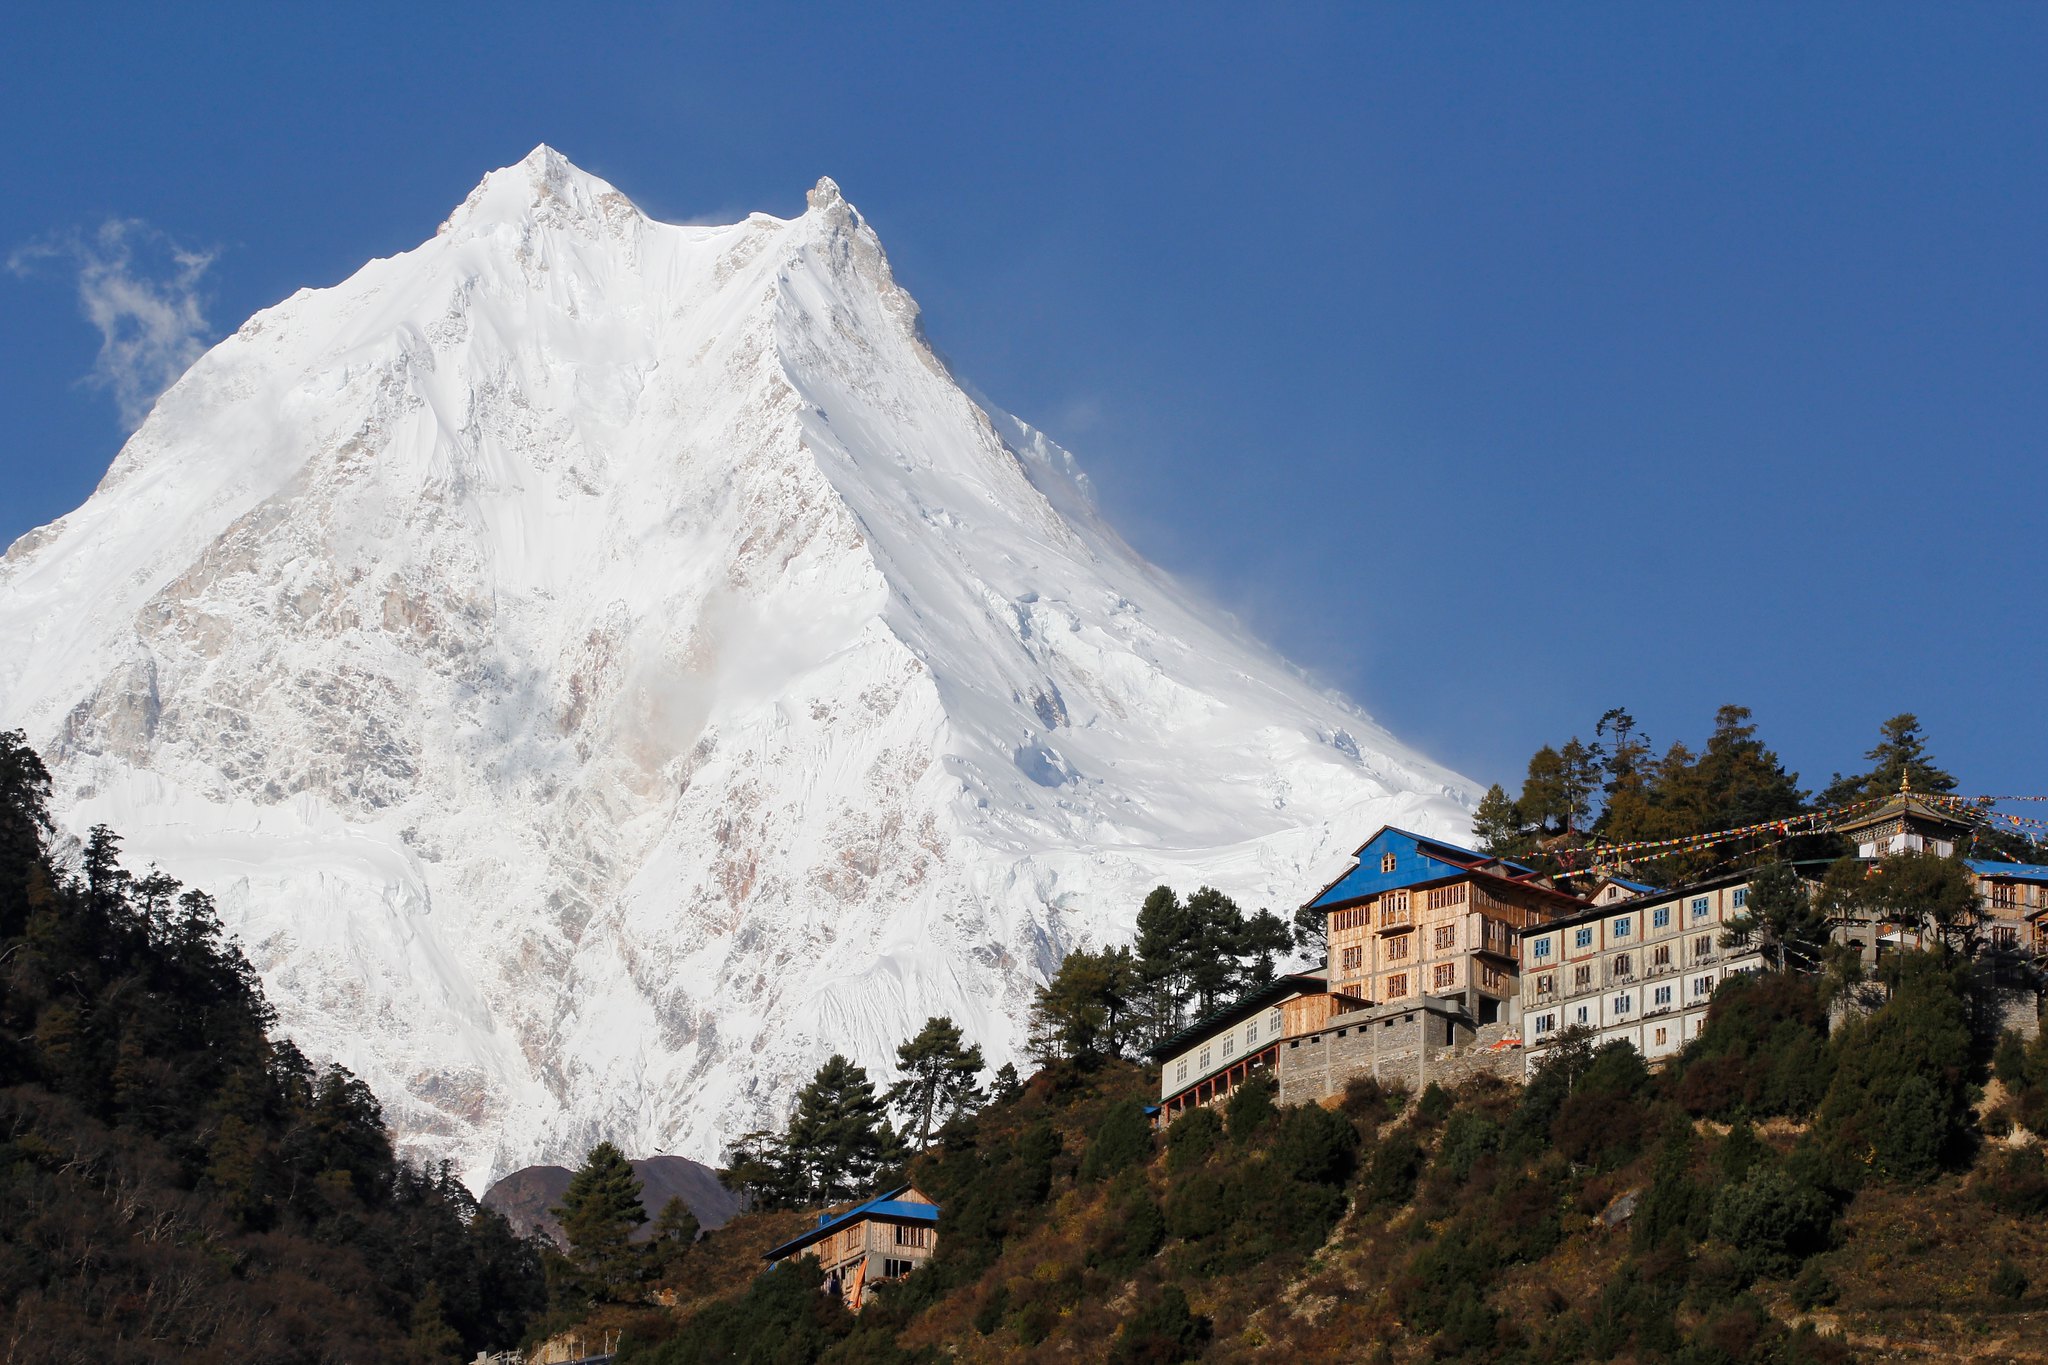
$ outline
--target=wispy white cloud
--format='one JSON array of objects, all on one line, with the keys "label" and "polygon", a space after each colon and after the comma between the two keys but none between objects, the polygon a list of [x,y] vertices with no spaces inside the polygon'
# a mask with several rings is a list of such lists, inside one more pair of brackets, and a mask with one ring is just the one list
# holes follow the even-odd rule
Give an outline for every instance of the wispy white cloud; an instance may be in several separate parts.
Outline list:
[{"label": "wispy white cloud", "polygon": [[33,274],[39,266],[64,262],[75,269],[80,311],[101,335],[101,348],[89,381],[110,391],[126,429],[139,427],[157,396],[174,383],[205,349],[212,330],[205,315],[201,283],[218,253],[185,248],[140,219],[109,219],[95,233],[74,233],[33,243],[11,253],[6,264],[15,275]]}]

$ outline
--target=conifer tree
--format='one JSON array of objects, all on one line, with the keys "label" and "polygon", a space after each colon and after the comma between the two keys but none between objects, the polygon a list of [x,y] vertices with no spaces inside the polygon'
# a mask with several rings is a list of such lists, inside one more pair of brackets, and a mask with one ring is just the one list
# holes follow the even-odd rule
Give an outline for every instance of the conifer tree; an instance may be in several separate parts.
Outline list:
[{"label": "conifer tree", "polygon": [[1784,862],[1771,862],[1758,869],[1751,879],[1745,911],[1729,921],[1723,944],[1724,948],[1754,940],[1781,970],[1816,971],[1823,963],[1829,939],[1828,919],[1808,885]]},{"label": "conifer tree", "polygon": [[582,1167],[573,1176],[560,1206],[554,1212],[570,1242],[570,1254],[591,1291],[600,1298],[619,1298],[642,1277],[644,1267],[630,1240],[633,1231],[648,1220],[640,1199],[642,1184],[619,1149],[607,1140],[591,1148]]},{"label": "conifer tree", "polygon": [[866,1193],[879,1171],[902,1160],[902,1147],[886,1116],[887,1107],[864,1070],[843,1056],[834,1053],[799,1094],[786,1141],[795,1167],[803,1173],[811,1198],[829,1202]]},{"label": "conifer tree", "polygon": [[1133,1000],[1140,983],[1135,961],[1127,948],[1076,950],[1066,955],[1050,980],[1036,992],[1029,1018],[1028,1051],[1043,1064],[1066,1059],[1088,1065],[1123,1054],[1132,1039]]},{"label": "conifer tree", "polygon": [[931,1017],[916,1036],[902,1044],[896,1052],[903,1078],[887,1092],[887,1103],[905,1117],[905,1137],[914,1140],[918,1151],[927,1149],[933,1129],[957,1115],[971,1113],[985,1098],[977,1080],[985,1064],[979,1046],[963,1046],[962,1030],[948,1017]]},{"label": "conifer tree", "polygon": [[699,1220],[680,1196],[672,1196],[663,1206],[654,1223],[648,1249],[654,1260],[657,1275],[672,1272],[684,1254],[696,1240],[700,1231]]},{"label": "conifer tree", "polygon": [[1915,713],[1900,713],[1882,723],[1878,743],[1864,755],[1873,766],[1863,773],[1847,776],[1837,773],[1817,800],[1823,806],[1837,806],[1870,799],[1881,799],[1899,791],[1902,783],[1916,791],[1942,793],[1953,791],[1957,785],[1955,777],[1935,764]]},{"label": "conifer tree", "polygon": [[1496,857],[1510,857],[1525,851],[1524,823],[1516,803],[1509,798],[1500,784],[1496,783],[1489,787],[1476,808],[1473,821],[1473,834],[1479,850]]},{"label": "conifer tree", "polygon": [[1014,1064],[1006,1061],[995,1073],[991,1087],[991,1100],[1000,1103],[1007,1102],[1014,1099],[1022,1093],[1024,1086]]}]

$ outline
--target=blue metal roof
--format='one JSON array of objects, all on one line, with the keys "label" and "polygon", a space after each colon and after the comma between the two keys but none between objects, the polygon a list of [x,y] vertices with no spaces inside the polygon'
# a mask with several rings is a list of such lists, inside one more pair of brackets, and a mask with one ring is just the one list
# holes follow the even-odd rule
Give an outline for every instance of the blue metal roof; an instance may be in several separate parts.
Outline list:
[{"label": "blue metal roof", "polygon": [[[1313,908],[1327,908],[1387,890],[1451,876],[1468,870],[1470,864],[1498,862],[1517,873],[1529,873],[1529,867],[1386,825],[1355,852],[1356,865],[1315,896],[1309,904]],[[1380,871],[1381,854],[1393,852],[1397,860],[1393,872]],[[1430,850],[1468,861],[1450,861]]]},{"label": "blue metal roof", "polygon": [[1982,876],[2033,882],[2048,882],[2048,865],[2011,863],[1973,859],[1967,861],[1967,867]]},{"label": "blue metal roof", "polygon": [[882,1218],[936,1224],[939,1219],[939,1206],[931,1204],[900,1200],[899,1196],[909,1191],[911,1187],[905,1186],[876,1197],[836,1215],[821,1214],[816,1225],[806,1232],[765,1253],[764,1259],[771,1261],[779,1260],[823,1238],[850,1222],[873,1218]]},{"label": "blue metal roof", "polygon": [[1616,884],[1627,888],[1641,895],[1652,895],[1661,893],[1662,888],[1620,877],[1610,875],[1605,879]]}]

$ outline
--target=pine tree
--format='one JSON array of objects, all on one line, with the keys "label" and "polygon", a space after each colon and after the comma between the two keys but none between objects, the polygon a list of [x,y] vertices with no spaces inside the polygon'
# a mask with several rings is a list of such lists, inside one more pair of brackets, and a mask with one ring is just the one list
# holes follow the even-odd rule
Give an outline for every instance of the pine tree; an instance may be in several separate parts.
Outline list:
[{"label": "pine tree", "polygon": [[1122,947],[1097,951],[1073,950],[1063,960],[1051,979],[1036,992],[1030,1014],[1028,1050],[1042,1064],[1066,1059],[1088,1065],[1123,1054],[1132,1040],[1132,1002],[1140,980],[1130,951]]},{"label": "pine tree", "polygon": [[1489,787],[1475,811],[1473,823],[1473,834],[1479,850],[1496,857],[1509,857],[1525,852],[1524,822],[1518,807],[1507,795],[1500,784],[1496,783]]},{"label": "pine tree", "polygon": [[648,1220],[640,1199],[642,1184],[619,1149],[607,1140],[591,1148],[582,1167],[574,1174],[560,1206],[553,1210],[570,1242],[570,1255],[595,1296],[618,1299],[640,1280],[645,1267],[630,1241],[633,1231]]},{"label": "pine tree", "polygon": [[879,1172],[903,1159],[902,1147],[886,1117],[887,1108],[864,1069],[836,1053],[822,1065],[811,1082],[800,1091],[786,1140],[793,1163],[804,1174],[810,1197],[822,1202],[865,1194]]},{"label": "pine tree", "polygon": [[1868,771],[1846,777],[1838,772],[1817,800],[1824,808],[1887,797],[1900,790],[1902,783],[1915,791],[1941,793],[1953,791],[1957,784],[1955,777],[1934,763],[1916,715],[1904,712],[1883,722],[1878,743],[1864,757],[1873,765]]},{"label": "pine tree", "polygon": [[1566,784],[1565,761],[1555,748],[1545,745],[1530,757],[1521,794],[1515,804],[1523,819],[1543,833],[1560,834],[1567,827],[1571,806]]},{"label": "pine tree", "polygon": [[905,1137],[914,1139],[918,1151],[926,1150],[935,1127],[956,1116],[972,1112],[985,1098],[977,1080],[985,1064],[979,1046],[963,1046],[962,1030],[947,1017],[931,1017],[918,1034],[898,1047],[897,1060],[904,1077],[887,1092],[887,1103],[905,1117]]},{"label": "pine tree", "polygon": [[1185,1024],[1185,1008],[1192,991],[1188,973],[1198,926],[1187,908],[1170,886],[1160,885],[1147,895],[1137,914],[1133,964],[1137,981],[1137,1009],[1146,1016],[1148,1034],[1165,1037]]},{"label": "pine tree", "polygon": [[1013,1063],[1005,1062],[995,1073],[991,1088],[991,1101],[999,1103],[1005,1103],[1015,1099],[1023,1093],[1023,1083]]},{"label": "pine tree", "polygon": [[1829,940],[1828,918],[1809,887],[1787,864],[1775,861],[1762,866],[1751,878],[1745,911],[1728,922],[1723,947],[1731,947],[1754,939],[1780,970],[1814,971],[1822,967]]},{"label": "pine tree", "polygon": [[694,1243],[700,1232],[700,1221],[680,1196],[672,1196],[663,1206],[654,1223],[648,1250],[654,1261],[656,1274],[665,1276],[673,1272],[683,1256]]}]

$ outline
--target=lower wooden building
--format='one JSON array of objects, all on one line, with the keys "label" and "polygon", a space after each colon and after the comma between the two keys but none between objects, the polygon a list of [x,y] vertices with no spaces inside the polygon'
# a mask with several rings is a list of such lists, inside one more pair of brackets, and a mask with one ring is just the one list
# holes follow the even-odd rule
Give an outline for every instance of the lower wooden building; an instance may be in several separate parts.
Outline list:
[{"label": "lower wooden building", "polygon": [[814,1228],[767,1252],[764,1258],[772,1264],[800,1254],[815,1257],[824,1271],[828,1288],[835,1288],[848,1307],[858,1312],[880,1282],[904,1277],[928,1260],[935,1246],[940,1208],[913,1187],[903,1187],[836,1214],[823,1214]]}]

